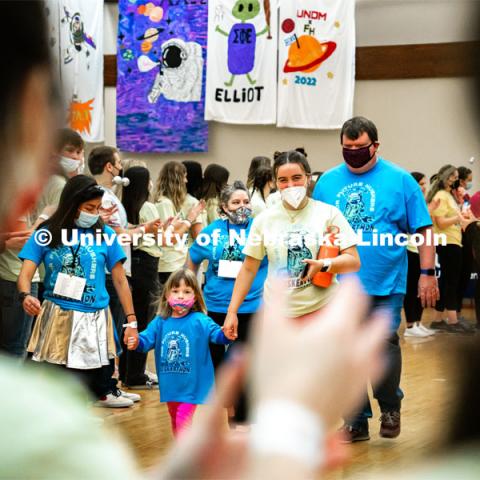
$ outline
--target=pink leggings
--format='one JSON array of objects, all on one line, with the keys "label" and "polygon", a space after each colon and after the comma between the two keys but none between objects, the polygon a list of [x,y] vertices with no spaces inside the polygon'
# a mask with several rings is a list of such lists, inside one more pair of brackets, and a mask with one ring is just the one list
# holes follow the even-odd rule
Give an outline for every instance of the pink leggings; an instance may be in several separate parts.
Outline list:
[{"label": "pink leggings", "polygon": [[167,402],[168,409],[171,419],[172,430],[175,437],[182,433],[184,430],[190,426],[196,407],[196,405],[192,404],[176,402]]}]

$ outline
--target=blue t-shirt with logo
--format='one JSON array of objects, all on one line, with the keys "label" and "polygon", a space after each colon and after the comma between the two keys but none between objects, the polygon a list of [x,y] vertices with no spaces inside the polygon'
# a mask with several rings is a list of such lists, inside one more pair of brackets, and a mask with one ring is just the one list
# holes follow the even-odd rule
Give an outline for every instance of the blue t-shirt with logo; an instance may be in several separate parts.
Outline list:
[{"label": "blue t-shirt with logo", "polygon": [[[103,232],[105,236],[98,245],[93,237],[94,231],[90,229],[74,229],[78,234],[77,238],[72,238],[72,246],[61,245],[54,248],[39,245],[34,234],[28,240],[19,254],[19,258],[23,260],[30,260],[37,265],[43,262],[45,267],[44,291],[44,298],[50,300],[64,310],[74,310],[84,312],[92,312],[106,308],[109,304],[109,296],[106,289],[106,267],[110,272],[117,262],[122,262],[127,258],[119,243],[114,230],[105,225]],[[59,272],[87,279],[81,300],[70,299],[53,293]],[[80,240],[82,234],[90,234],[82,246]],[[48,230],[43,228],[39,230]]]},{"label": "blue t-shirt with logo", "polygon": [[[317,182],[313,194],[313,198],[336,206],[341,211],[352,227],[362,238],[357,246],[362,265],[358,274],[368,294],[381,296],[406,293],[407,255],[405,245],[389,245],[387,239],[384,246],[380,245],[382,234],[412,234],[422,227],[430,226],[432,223],[425,200],[419,186],[409,172],[379,157],[377,162],[371,170],[362,174],[352,174],[344,163],[324,173]],[[400,236],[401,243],[406,242],[406,237]]]},{"label": "blue t-shirt with logo", "polygon": [[[208,269],[206,273],[206,283],[203,291],[207,309],[211,312],[226,313],[232,296],[235,278],[218,277],[219,260],[239,261],[243,262],[245,256],[242,251],[250,232],[252,220],[245,225],[236,225],[226,220],[218,219],[202,230],[200,234],[190,248],[189,252],[191,260],[196,264],[200,264],[204,260],[208,260]],[[238,313],[253,313],[258,311],[262,302],[263,288],[267,275],[268,265],[266,256],[262,261],[251,287],[244,301],[239,309]]]},{"label": "blue t-shirt with logo", "polygon": [[154,347],[155,353],[156,371],[159,377],[160,401],[165,402],[176,402],[196,404],[201,404],[205,402],[214,384],[214,371],[209,348],[209,342],[227,345],[231,342],[226,338],[221,329],[211,318],[200,312],[191,312],[183,317],[177,318],[169,317],[165,319],[157,315],[150,323],[145,331],[140,333],[137,351],[146,353]]}]

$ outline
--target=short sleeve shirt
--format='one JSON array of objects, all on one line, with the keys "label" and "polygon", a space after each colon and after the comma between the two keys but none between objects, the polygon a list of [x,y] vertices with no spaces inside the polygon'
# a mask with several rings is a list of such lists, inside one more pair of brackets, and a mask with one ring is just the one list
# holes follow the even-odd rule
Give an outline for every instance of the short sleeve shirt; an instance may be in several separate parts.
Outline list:
[{"label": "short sleeve shirt", "polygon": [[324,236],[330,226],[338,227],[341,234],[338,238],[340,251],[356,245],[357,241],[355,234],[346,220],[336,207],[310,199],[303,209],[295,211],[286,209],[281,202],[266,210],[254,219],[250,234],[243,253],[261,261],[266,256],[268,260],[268,274],[264,291],[265,303],[271,303],[275,301],[271,291],[273,277],[280,276],[286,278],[287,286],[289,316],[296,317],[315,311],[327,304],[335,288],[336,282],[327,288],[317,287],[309,281],[302,280],[305,266],[304,259],[313,259],[317,258],[319,250],[324,242]]}]

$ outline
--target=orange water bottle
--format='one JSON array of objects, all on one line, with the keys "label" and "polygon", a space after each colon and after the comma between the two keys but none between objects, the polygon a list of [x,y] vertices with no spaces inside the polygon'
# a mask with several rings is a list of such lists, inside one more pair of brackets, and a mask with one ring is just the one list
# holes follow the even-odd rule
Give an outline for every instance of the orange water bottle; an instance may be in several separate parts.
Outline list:
[{"label": "orange water bottle", "polygon": [[[328,234],[328,243],[324,243],[320,248],[317,257],[319,259],[334,258],[338,256],[340,252],[340,248],[336,244],[336,237],[340,230],[337,226],[329,226],[326,231],[324,237]],[[315,286],[319,287],[326,288],[330,286],[332,282],[334,274],[329,272],[318,272],[312,277],[312,282]]]}]

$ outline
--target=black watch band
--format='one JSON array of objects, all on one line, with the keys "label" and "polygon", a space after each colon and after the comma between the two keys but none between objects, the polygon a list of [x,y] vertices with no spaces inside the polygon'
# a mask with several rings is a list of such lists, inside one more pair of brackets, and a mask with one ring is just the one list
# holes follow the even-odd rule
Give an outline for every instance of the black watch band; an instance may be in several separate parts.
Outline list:
[{"label": "black watch band", "polygon": [[431,269],[420,269],[420,274],[423,275],[431,276],[435,276],[435,269],[433,268]]},{"label": "black watch band", "polygon": [[27,296],[31,295],[31,293],[29,292],[20,292],[19,295],[19,300],[22,305],[23,303],[23,302]]}]

